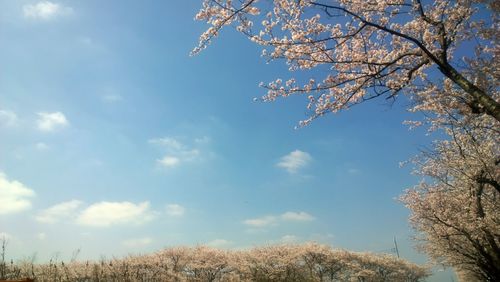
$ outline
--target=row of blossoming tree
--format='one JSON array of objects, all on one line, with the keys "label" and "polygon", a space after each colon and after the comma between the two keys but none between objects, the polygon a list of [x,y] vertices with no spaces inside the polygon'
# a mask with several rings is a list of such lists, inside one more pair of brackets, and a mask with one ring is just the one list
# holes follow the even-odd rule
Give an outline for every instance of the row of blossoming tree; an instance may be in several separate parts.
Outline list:
[{"label": "row of blossoming tree", "polygon": [[193,248],[179,247],[166,249],[153,254],[141,256],[132,256],[122,259],[103,260],[99,262],[80,262],[74,261],[67,263],[52,261],[46,264],[34,264],[28,261],[3,266],[4,278],[11,279],[30,277],[40,281],[198,281],[287,281],[291,282],[326,281],[421,281],[428,276],[428,271],[424,268],[389,255],[376,255],[368,253],[357,253],[333,249],[327,246],[315,244],[306,244],[302,245],[288,245],[261,247],[243,251],[225,251],[202,246]]},{"label": "row of blossoming tree", "polygon": [[210,27],[201,35],[199,46],[193,50],[193,55],[204,49],[224,26],[231,25],[254,42],[263,46],[263,56],[269,60],[284,59],[289,66],[290,71],[324,70],[324,78],[300,81],[296,78],[280,79],[261,85],[268,90],[261,100],[270,101],[292,95],[303,95],[310,114],[300,125],[306,125],[324,114],[341,111],[359,103],[379,97],[392,100],[404,94],[411,103],[410,111],[423,113],[425,118],[411,122],[412,126],[427,125],[430,131],[439,131],[447,136],[415,159],[415,172],[422,176],[422,182],[405,193],[401,199],[411,211],[410,221],[416,229],[421,248],[436,262],[454,267],[464,280],[500,281],[500,113],[499,70],[500,1],[490,0],[279,0],[268,1],[246,0],[204,0],[196,19],[207,22]]}]

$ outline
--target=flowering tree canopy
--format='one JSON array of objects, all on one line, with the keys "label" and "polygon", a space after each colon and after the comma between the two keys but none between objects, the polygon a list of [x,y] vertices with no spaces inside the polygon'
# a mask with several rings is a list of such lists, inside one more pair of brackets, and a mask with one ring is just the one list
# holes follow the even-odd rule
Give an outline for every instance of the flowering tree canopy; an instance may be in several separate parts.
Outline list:
[{"label": "flowering tree canopy", "polygon": [[[202,8],[196,16],[197,20],[205,21],[211,26],[201,35],[199,45],[193,51],[193,55],[205,48],[224,26],[232,25],[254,42],[263,46],[263,55],[271,60],[285,59],[291,71],[311,69],[324,66],[329,69],[321,80],[312,79],[301,83],[292,78],[285,81],[278,79],[263,86],[268,90],[262,100],[269,101],[294,94],[306,94],[311,115],[300,124],[305,125],[317,117],[329,112],[335,112],[370,99],[381,96],[391,99],[402,93],[411,94],[416,102],[425,104],[430,111],[434,105],[425,101],[438,95],[448,97],[450,110],[485,113],[500,121],[500,110],[498,84],[498,34],[500,3],[493,0],[461,0],[439,1],[403,0],[334,0],[330,1],[312,0],[279,0],[269,1],[247,0],[238,1],[226,0],[204,0]],[[445,86],[455,91],[444,91]],[[462,58],[464,51],[468,55]],[[434,75],[440,73],[439,79]]]},{"label": "flowering tree canopy", "polygon": [[464,281],[500,281],[500,139],[499,124],[487,115],[458,119],[449,118],[445,131],[451,139],[435,142],[434,150],[425,152],[415,159],[417,173],[423,176],[424,181],[409,191],[401,198],[411,211],[410,221],[418,232],[417,238],[422,241],[421,249],[436,261],[454,267],[464,274]]},{"label": "flowering tree canopy", "polygon": [[27,260],[9,264],[0,261],[0,279],[17,279],[23,277],[30,277],[40,281],[209,281],[288,281],[292,282],[341,281],[403,281],[414,282],[423,281],[429,274],[428,269],[390,255],[377,255],[369,253],[359,253],[333,249],[328,246],[310,243],[299,245],[277,245],[238,251],[228,251],[199,246],[194,248],[180,247],[166,249],[153,254],[138,256],[130,256],[122,259],[102,260],[98,262],[86,262],[72,261],[68,263],[53,261],[47,264],[35,264]]}]

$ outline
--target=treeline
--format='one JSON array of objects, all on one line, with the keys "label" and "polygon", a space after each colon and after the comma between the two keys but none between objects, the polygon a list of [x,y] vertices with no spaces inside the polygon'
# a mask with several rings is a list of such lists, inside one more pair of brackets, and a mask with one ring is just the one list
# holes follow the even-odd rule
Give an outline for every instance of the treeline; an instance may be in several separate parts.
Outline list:
[{"label": "treeline", "polygon": [[430,274],[427,269],[394,256],[352,252],[334,249],[328,246],[310,243],[301,245],[286,245],[259,247],[248,250],[230,251],[211,248],[205,246],[168,248],[153,254],[90,262],[71,261],[67,263],[54,261],[44,264],[36,264],[28,260],[8,263],[3,262],[0,266],[1,279],[33,278],[37,281],[175,281],[285,281],[289,282],[328,281],[421,281]]}]

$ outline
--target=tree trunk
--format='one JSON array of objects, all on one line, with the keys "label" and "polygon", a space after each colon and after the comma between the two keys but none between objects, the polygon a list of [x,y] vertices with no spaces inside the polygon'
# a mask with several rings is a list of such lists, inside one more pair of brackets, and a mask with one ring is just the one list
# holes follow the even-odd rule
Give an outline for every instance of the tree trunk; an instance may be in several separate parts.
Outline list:
[{"label": "tree trunk", "polygon": [[449,78],[454,82],[474,99],[480,105],[484,108],[485,113],[491,116],[500,122],[500,103],[496,102],[492,97],[488,95],[482,90],[468,80],[448,63],[443,64],[439,64],[439,68],[442,73]]}]

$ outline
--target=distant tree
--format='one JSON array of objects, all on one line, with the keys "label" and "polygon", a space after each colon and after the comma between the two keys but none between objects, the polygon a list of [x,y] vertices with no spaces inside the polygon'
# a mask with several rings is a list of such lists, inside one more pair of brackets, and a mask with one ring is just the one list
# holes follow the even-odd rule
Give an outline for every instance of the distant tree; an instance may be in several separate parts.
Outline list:
[{"label": "distant tree", "polygon": [[[500,1],[491,0],[451,0],[447,1],[395,0],[333,0],[329,1],[313,0],[278,0],[268,1],[246,0],[203,0],[203,6],[196,16],[197,20],[205,21],[211,26],[201,35],[199,45],[191,53],[196,54],[206,47],[224,26],[231,25],[254,42],[263,46],[263,55],[270,60],[285,59],[291,71],[318,68],[325,69],[325,75],[321,80],[298,83],[294,78],[286,80],[278,79],[264,86],[268,91],[262,100],[269,101],[295,94],[306,94],[309,102],[307,108],[311,110],[310,117],[300,123],[304,125],[325,113],[338,111],[380,96],[391,100],[401,93],[410,94],[415,102],[425,105],[431,111],[436,105],[427,102],[438,95],[449,100],[448,109],[478,113],[485,113],[500,121],[498,53]],[[452,93],[444,91],[446,87],[455,89]]]},{"label": "distant tree", "polygon": [[[414,264],[401,259],[386,255],[381,256],[368,253],[357,253],[345,251],[335,250],[330,247],[313,244],[293,245],[271,246],[239,251],[226,251],[200,246],[193,248],[179,247],[166,249],[154,254],[135,256],[130,256],[120,259],[85,262],[73,261],[67,264],[52,261],[46,264],[34,264],[33,261],[25,260],[7,265],[5,276],[9,281],[22,278],[29,277],[37,281],[59,281],[63,282],[82,281],[218,281],[266,281],[270,282],[293,281],[301,282],[366,281],[401,281],[414,282],[423,281],[429,274],[426,268]],[[315,257],[312,262],[310,257]]]}]

